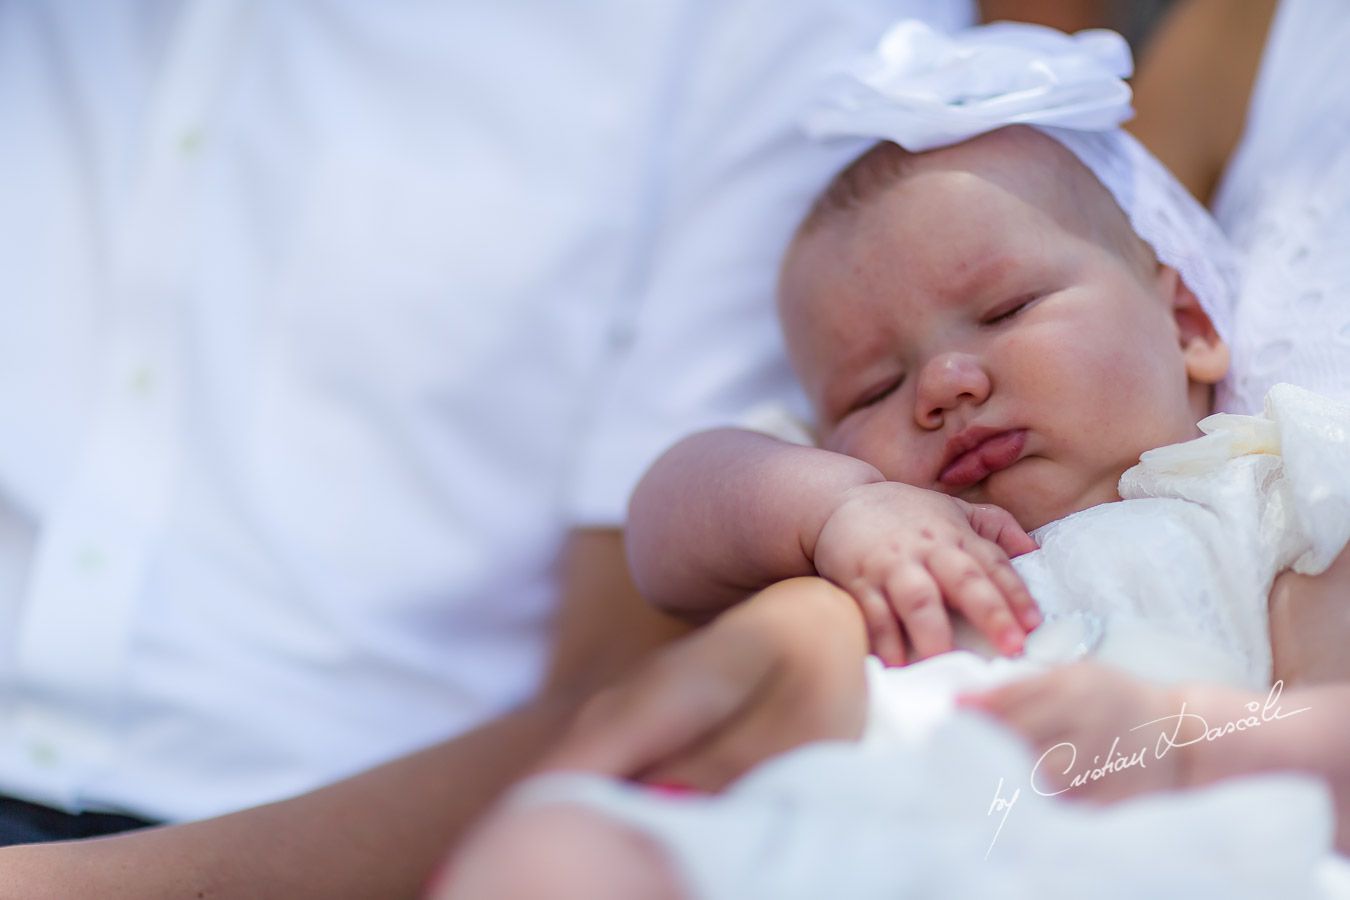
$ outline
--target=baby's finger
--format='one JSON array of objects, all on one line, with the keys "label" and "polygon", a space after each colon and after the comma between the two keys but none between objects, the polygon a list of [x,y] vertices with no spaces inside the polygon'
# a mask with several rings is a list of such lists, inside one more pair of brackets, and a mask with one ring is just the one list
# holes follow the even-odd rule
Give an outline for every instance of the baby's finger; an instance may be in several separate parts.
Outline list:
[{"label": "baby's finger", "polygon": [[1003,719],[1027,700],[1027,686],[1035,679],[1020,679],[1007,684],[992,688],[961,693],[956,696],[956,705],[961,708],[975,710]]},{"label": "baby's finger", "polygon": [[988,504],[967,504],[967,518],[973,530],[982,537],[999,546],[1008,556],[1013,557],[1038,549],[1038,545],[1024,530],[1010,513],[1000,507]]},{"label": "baby's finger", "polygon": [[862,613],[867,632],[869,647],[887,666],[902,666],[905,661],[903,640],[898,622],[883,594],[868,583],[860,581],[850,586],[850,593],[858,604]]},{"label": "baby's finger", "polygon": [[976,629],[986,636],[998,651],[1011,656],[1021,651],[1026,633],[1014,618],[1008,604],[979,561],[964,550],[954,547],[942,547],[933,551],[927,562],[949,605],[960,611]]},{"label": "baby's finger", "polygon": [[1057,741],[1068,733],[1062,705],[1058,702],[1052,687],[1027,679],[982,693],[962,695],[957,700],[958,706],[977,710],[998,719],[1035,745]]},{"label": "baby's finger", "polygon": [[995,544],[985,542],[978,546],[969,548],[974,555],[983,562],[986,572],[1008,603],[1016,619],[1027,632],[1033,630],[1042,623],[1043,618],[1034,599],[1004,551]]},{"label": "baby's finger", "polygon": [[892,574],[886,584],[887,598],[895,616],[902,622],[917,659],[927,658],[953,649],[953,634],[949,616],[943,603],[940,589],[927,570],[911,566]]},{"label": "baby's finger", "polygon": [[1029,702],[1033,702],[1047,691],[1040,679],[1033,677],[1013,681],[993,688],[959,694],[957,700],[959,706],[978,709],[996,715],[1001,715]]}]

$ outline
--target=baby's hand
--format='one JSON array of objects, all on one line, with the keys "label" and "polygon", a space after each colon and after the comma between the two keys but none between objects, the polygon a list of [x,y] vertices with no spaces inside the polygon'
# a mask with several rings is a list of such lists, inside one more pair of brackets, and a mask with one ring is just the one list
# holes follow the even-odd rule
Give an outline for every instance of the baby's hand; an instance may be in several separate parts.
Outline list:
[{"label": "baby's hand", "polygon": [[[1181,691],[1162,687],[1094,662],[1079,662],[977,694],[967,694],[957,700],[961,706],[990,714],[1022,735],[1040,759],[1033,774],[1033,786],[1038,792],[1103,802],[1117,800],[1143,792],[1183,787],[1190,745],[1198,737],[1193,720],[1181,721],[1185,697]],[[1106,777],[1074,778],[1098,770],[1110,760],[1138,760],[1136,764],[1106,768]]]},{"label": "baby's hand", "polygon": [[958,611],[1000,651],[1010,655],[1020,652],[1027,632],[1039,625],[1042,616],[1008,558],[1036,549],[1036,544],[1005,510],[992,506],[976,506],[943,494],[894,482],[879,482],[850,489],[821,528],[812,555],[817,572],[847,590],[861,607],[873,652],[889,665],[905,664],[904,638],[908,638],[917,659],[953,649],[953,633],[947,607]]}]

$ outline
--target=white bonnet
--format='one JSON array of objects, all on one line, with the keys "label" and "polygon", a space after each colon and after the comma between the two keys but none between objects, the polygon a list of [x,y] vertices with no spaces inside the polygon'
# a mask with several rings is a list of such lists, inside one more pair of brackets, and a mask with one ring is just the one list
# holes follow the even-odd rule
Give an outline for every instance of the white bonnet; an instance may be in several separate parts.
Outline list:
[{"label": "white bonnet", "polygon": [[1141,239],[1150,245],[1161,262],[1175,268],[1205,308],[1222,338],[1230,340],[1236,284],[1234,252],[1212,217],[1151,153],[1118,126],[1133,114],[1130,87],[1122,80],[1133,71],[1129,48],[1122,36],[1107,30],[1089,30],[1071,36],[1043,26],[1005,22],[945,34],[916,19],[893,25],[872,54],[834,73],[805,123],[808,131],[820,139],[849,137],[891,141],[914,153],[944,147],[1012,124],[1031,125],[1048,134],[1074,153],[1111,193]]}]

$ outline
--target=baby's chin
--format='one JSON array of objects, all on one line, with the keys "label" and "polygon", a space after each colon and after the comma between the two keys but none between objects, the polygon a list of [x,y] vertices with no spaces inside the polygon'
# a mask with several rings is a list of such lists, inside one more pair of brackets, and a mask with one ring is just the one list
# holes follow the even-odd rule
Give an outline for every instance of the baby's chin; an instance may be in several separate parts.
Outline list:
[{"label": "baby's chin", "polygon": [[1076,489],[1044,483],[1032,478],[997,478],[1001,474],[1014,475],[1010,472],[997,473],[989,479],[983,498],[970,501],[991,503],[1008,511],[1028,534],[1051,523],[1099,505],[1121,500],[1117,491],[1118,477]]}]

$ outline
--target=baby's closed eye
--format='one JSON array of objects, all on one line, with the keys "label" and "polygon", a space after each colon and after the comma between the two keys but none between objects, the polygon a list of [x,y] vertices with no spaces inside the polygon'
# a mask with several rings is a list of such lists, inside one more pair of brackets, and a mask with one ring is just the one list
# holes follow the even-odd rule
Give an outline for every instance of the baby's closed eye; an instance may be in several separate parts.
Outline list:
[{"label": "baby's closed eye", "polygon": [[894,393],[903,384],[905,377],[902,373],[864,391],[860,396],[850,407],[848,412],[854,412],[874,405]]},{"label": "baby's closed eye", "polygon": [[982,325],[994,325],[1009,321],[1025,310],[1038,299],[1038,295],[1030,294],[1016,297],[998,304],[988,311],[981,320]]}]

